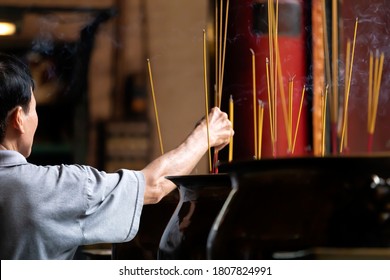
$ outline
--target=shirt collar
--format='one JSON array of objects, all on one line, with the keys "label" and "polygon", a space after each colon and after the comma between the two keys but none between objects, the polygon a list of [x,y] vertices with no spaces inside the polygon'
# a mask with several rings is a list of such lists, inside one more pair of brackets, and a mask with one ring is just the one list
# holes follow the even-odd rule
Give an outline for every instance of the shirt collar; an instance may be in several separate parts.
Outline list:
[{"label": "shirt collar", "polygon": [[21,154],[18,152],[10,150],[0,150],[0,167],[14,166],[17,165],[26,164],[27,162],[26,158]]}]

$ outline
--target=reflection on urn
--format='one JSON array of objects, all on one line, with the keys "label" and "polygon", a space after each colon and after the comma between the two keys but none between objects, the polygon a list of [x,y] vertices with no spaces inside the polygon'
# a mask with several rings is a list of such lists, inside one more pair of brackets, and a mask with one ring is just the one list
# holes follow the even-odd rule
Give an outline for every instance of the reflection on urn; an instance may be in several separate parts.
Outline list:
[{"label": "reflection on urn", "polygon": [[159,259],[206,259],[206,245],[209,231],[213,223],[231,190],[230,177],[226,174],[211,174],[207,175],[172,176],[168,178],[178,185],[180,196],[180,200],[161,238],[159,247],[158,256]]}]

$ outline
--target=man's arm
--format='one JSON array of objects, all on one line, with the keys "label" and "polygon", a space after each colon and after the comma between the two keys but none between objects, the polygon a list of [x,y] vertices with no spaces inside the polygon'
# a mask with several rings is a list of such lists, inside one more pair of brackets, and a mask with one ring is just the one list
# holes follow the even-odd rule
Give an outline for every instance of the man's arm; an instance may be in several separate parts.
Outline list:
[{"label": "man's arm", "polygon": [[[142,170],[146,181],[146,185],[144,199],[144,204],[157,203],[166,195],[177,187],[164,177],[168,175],[184,175],[189,174],[208,150],[207,127],[206,119],[202,119],[200,123],[195,128],[182,144],[175,149],[168,152],[154,160]],[[234,133],[231,122],[229,120],[226,113],[220,111],[219,108],[213,108],[209,114],[209,137],[210,147],[214,147],[219,150],[226,146],[229,142],[230,138]]]}]

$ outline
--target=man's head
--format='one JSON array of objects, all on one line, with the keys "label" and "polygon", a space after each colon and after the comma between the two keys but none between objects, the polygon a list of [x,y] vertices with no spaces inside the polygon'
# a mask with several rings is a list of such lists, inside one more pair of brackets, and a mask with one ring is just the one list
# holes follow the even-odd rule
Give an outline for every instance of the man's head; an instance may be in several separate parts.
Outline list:
[{"label": "man's head", "polygon": [[38,120],[35,108],[35,99],[33,95],[34,83],[29,70],[27,66],[15,57],[4,54],[0,54],[0,144],[4,147],[11,150],[16,150],[27,157],[30,153],[34,135],[38,124]]}]

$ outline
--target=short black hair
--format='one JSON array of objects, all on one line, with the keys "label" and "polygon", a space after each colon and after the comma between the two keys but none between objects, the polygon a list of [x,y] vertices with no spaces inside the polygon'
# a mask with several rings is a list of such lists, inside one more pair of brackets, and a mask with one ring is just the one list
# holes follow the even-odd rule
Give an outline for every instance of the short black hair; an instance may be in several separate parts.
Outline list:
[{"label": "short black hair", "polygon": [[7,54],[0,53],[0,143],[4,140],[7,123],[7,116],[9,112],[17,106],[21,106],[25,112],[28,112],[29,104],[31,100],[31,90],[34,90],[34,83],[28,66],[15,56]]}]

